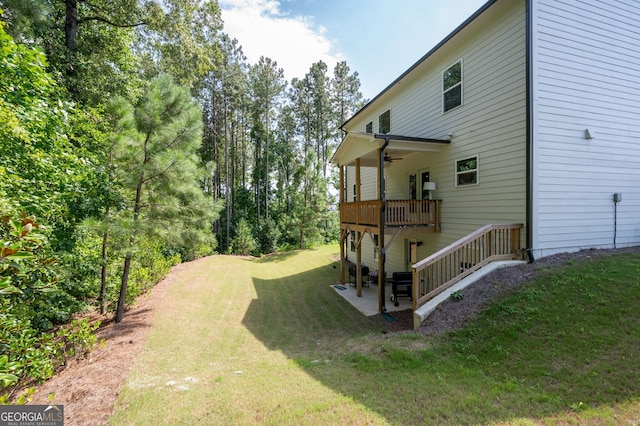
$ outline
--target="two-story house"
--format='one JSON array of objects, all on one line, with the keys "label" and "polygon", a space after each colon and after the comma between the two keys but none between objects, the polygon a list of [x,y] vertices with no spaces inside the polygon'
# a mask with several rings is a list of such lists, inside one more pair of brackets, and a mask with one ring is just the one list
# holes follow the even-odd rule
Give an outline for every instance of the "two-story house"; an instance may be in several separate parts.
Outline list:
[{"label": "two-story house", "polygon": [[[378,308],[382,313],[389,298],[382,284],[398,271],[412,271],[414,309],[456,281],[496,259],[529,259],[587,248],[608,248],[640,245],[640,3],[632,0],[491,0],[342,125],[345,137],[330,161],[340,170],[340,204],[343,265],[340,278],[345,282],[346,261],[367,266],[378,281]],[[361,268],[354,268],[360,286]]]}]

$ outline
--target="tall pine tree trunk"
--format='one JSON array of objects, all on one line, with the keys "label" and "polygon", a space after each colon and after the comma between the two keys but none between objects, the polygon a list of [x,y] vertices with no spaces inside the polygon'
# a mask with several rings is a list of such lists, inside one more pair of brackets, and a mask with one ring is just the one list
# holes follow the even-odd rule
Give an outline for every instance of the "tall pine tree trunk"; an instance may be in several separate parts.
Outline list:
[{"label": "tall pine tree trunk", "polygon": [[255,174],[256,177],[255,188],[256,212],[257,228],[260,229],[261,219],[261,208],[260,185],[261,181],[260,176],[260,171],[259,167],[260,161],[260,154],[261,148],[260,137],[258,137],[255,158],[256,171]]},{"label": "tall pine tree trunk", "polygon": [[265,223],[268,227],[269,213],[269,104],[267,101],[266,118],[266,136],[265,159],[266,164],[265,169],[266,173],[265,174]]},{"label": "tall pine tree trunk", "polygon": [[[101,270],[101,283],[100,292],[98,300],[101,314],[105,314],[106,308],[105,304],[106,296],[107,270],[107,263],[108,235],[108,231],[104,231],[102,244],[101,263],[102,261]],[[109,210],[109,206],[107,206],[105,210],[105,219],[108,224]]]},{"label": "tall pine tree trunk", "polygon": [[[124,315],[124,311],[128,281],[130,271],[131,257],[132,259],[131,250],[133,249],[135,242],[135,234],[132,235],[129,242],[130,244],[130,250],[126,253],[123,269],[121,284],[115,320],[116,323],[120,323],[123,319]],[[137,183],[133,219],[133,233],[137,229],[137,225],[141,208],[141,199],[144,180],[144,175],[141,174]],[[144,162],[149,161],[148,156],[146,154]],[[145,144],[145,153],[146,151],[146,142]]]},{"label": "tall pine tree trunk", "polygon": [[126,254],[124,264],[121,285],[119,295],[117,309],[116,313],[115,322],[118,323],[122,322],[124,315],[124,311],[128,281],[130,270],[131,258],[131,254]]},{"label": "tall pine tree trunk", "polygon": [[[229,166],[229,142],[228,119],[227,101],[225,101],[224,107],[225,111],[224,116],[224,132],[225,144],[224,151],[225,173],[226,216],[226,226],[225,253],[229,252],[228,251],[230,239],[230,219],[231,205],[233,200],[230,187]],[[232,130],[231,134],[233,134]]]},{"label": "tall pine tree trunk", "polygon": [[[77,48],[78,16],[77,15],[77,0],[65,0],[65,45],[68,50],[73,57],[75,55]],[[73,66],[69,67],[73,69]]]}]

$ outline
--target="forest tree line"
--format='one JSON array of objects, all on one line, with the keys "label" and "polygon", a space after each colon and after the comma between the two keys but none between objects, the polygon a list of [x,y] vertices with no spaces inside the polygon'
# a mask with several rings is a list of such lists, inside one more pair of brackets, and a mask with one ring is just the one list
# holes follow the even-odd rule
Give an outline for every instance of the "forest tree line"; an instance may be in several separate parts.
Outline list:
[{"label": "forest tree line", "polygon": [[70,353],[78,353],[91,341],[88,323],[75,322],[62,329],[76,313],[93,309],[103,314],[114,312],[117,323],[122,320],[127,304],[163,277],[174,264],[215,253],[260,255],[278,250],[302,248],[338,239],[338,220],[330,193],[336,178],[327,161],[342,137],[338,126],[363,104],[358,75],[343,61],[330,67],[321,60],[311,65],[307,75],[286,82],[284,71],[269,57],[249,65],[240,45],[223,32],[223,19],[216,0],[0,0],[0,347],[0,387],[10,388],[22,380],[43,380],[51,375]]}]

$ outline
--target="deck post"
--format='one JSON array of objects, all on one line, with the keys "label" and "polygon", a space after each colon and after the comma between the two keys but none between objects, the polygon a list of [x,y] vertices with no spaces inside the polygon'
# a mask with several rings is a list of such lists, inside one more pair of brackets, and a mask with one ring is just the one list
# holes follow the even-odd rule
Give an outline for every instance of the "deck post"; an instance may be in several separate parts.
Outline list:
[{"label": "deck post", "polygon": [[[345,275],[345,269],[346,265],[345,262],[346,254],[345,245],[347,240],[345,235],[343,238],[343,232],[347,233],[341,229],[340,240],[340,281],[343,286],[346,282]],[[340,215],[342,218],[342,212],[343,204],[346,200],[345,193],[345,188],[344,176],[345,178],[344,166],[340,165],[339,168],[339,206]]]},{"label": "deck post", "polygon": [[[356,248],[356,272],[355,276],[356,284],[356,291],[357,297],[362,297],[362,260],[361,245],[360,243],[362,239],[361,231],[357,231],[356,236],[357,243]],[[361,162],[360,158],[356,158],[356,202],[360,203],[361,199]],[[358,211],[358,213],[356,221],[359,226],[359,219],[360,215]]]},{"label": "deck post", "polygon": [[[378,280],[378,312],[383,312],[384,304],[381,294],[385,283],[384,265],[383,246],[384,240],[383,236],[384,231],[381,220],[384,213],[384,207],[381,207],[381,212],[378,219],[378,243],[376,248],[378,255],[378,262],[377,266],[378,274],[377,278]],[[383,196],[382,189],[383,184],[381,183],[382,175],[379,169],[380,165],[378,165],[377,184],[377,200],[381,201]]]},{"label": "deck post", "polygon": [[417,301],[419,293],[420,280],[418,270],[412,266],[412,308],[413,312],[415,312],[417,308]]}]

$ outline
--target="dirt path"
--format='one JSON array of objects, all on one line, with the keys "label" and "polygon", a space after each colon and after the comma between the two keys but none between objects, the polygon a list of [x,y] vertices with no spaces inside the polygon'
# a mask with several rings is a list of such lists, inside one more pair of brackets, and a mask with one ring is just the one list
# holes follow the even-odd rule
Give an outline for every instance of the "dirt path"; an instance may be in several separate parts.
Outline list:
[{"label": "dirt path", "polygon": [[147,338],[148,331],[152,323],[156,306],[174,280],[176,273],[187,268],[188,263],[176,266],[166,278],[155,286],[151,292],[139,298],[136,304],[126,312],[123,322],[116,324],[112,322],[102,327],[97,333],[98,340],[104,340],[104,344],[98,346],[92,351],[87,359],[73,362],[57,375],[37,388],[30,404],[64,404],[65,425],[106,425],[112,413],[115,400],[129,373],[135,358],[144,348]]}]

